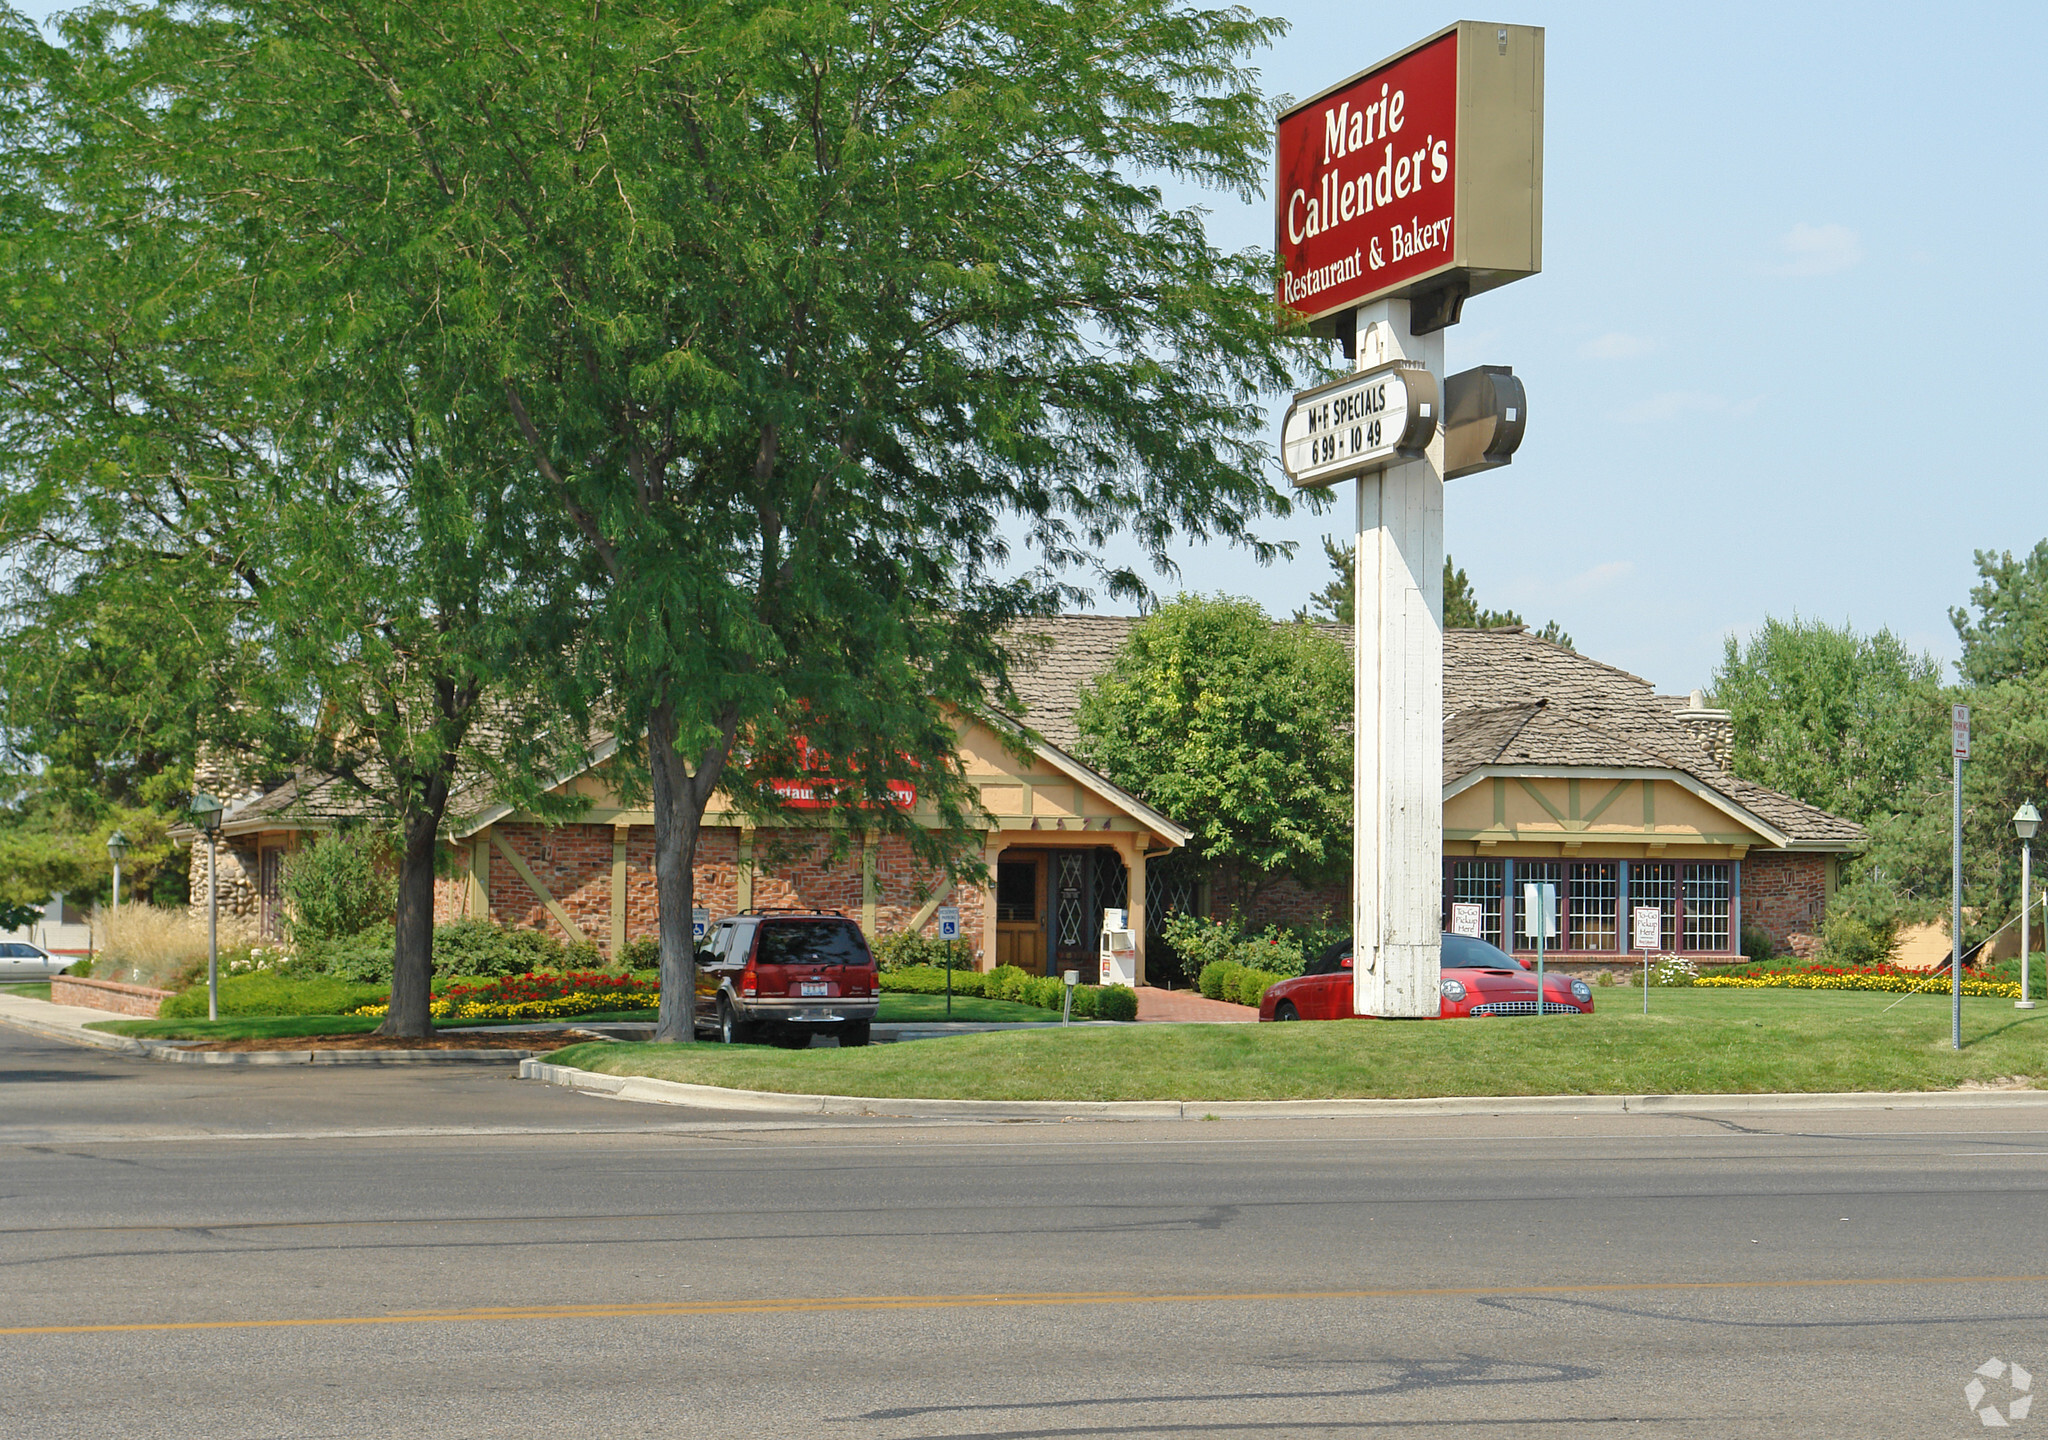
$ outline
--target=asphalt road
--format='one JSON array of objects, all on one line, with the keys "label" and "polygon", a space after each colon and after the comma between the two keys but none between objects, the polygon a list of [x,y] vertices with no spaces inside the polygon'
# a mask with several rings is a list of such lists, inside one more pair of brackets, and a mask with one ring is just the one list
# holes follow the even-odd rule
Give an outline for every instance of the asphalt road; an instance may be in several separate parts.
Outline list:
[{"label": "asphalt road", "polygon": [[[0,1437],[688,1437],[1507,1436],[1933,1436],[1983,1433],[1964,1386],[1993,1357],[2048,1378],[2048,1109],[1460,1120],[1012,1124],[768,1123],[585,1097],[484,1072],[186,1068],[90,1052],[0,1029]],[[2009,1406],[2013,1371],[2001,1368],[1978,1403]]]}]

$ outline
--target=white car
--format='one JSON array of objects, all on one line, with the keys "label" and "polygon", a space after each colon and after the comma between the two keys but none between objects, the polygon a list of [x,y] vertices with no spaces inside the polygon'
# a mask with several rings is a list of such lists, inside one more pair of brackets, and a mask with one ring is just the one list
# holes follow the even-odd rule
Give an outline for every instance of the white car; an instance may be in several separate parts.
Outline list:
[{"label": "white car", "polygon": [[31,943],[20,941],[0,941],[0,982],[14,982],[46,979],[62,972],[74,963],[73,959],[54,955]]}]

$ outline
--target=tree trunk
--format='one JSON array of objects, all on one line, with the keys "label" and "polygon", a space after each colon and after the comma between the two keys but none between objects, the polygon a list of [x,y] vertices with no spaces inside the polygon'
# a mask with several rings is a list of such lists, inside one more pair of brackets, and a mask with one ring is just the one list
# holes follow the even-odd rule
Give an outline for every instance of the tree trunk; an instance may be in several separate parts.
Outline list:
[{"label": "tree trunk", "polygon": [[706,796],[701,799],[676,745],[677,723],[673,707],[661,706],[648,718],[647,743],[652,785],[659,949],[660,993],[655,1042],[688,1043],[694,1042],[697,976],[694,924],[694,859]]},{"label": "tree trunk", "polygon": [[378,1035],[423,1039],[431,1033],[431,981],[435,867],[441,806],[429,813],[409,815],[403,824],[396,911],[394,967],[389,1011]]}]

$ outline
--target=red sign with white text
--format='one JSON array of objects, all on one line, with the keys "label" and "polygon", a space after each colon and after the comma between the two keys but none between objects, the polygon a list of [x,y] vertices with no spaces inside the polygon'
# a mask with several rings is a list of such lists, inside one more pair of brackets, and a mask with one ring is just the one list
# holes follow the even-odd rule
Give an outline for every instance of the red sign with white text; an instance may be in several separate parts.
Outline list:
[{"label": "red sign with white text", "polygon": [[1451,264],[1455,242],[1459,35],[1455,30],[1279,120],[1275,247],[1284,267],[1277,295],[1282,304],[1313,319],[1377,298]]}]

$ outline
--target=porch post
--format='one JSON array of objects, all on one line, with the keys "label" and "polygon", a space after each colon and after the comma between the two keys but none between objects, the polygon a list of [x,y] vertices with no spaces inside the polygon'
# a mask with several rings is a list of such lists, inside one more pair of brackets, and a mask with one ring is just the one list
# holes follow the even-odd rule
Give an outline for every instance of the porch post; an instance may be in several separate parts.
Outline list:
[{"label": "porch post", "polygon": [[1150,837],[1140,832],[1132,845],[1128,887],[1128,917],[1135,943],[1134,967],[1136,984],[1142,986],[1147,983],[1146,960],[1146,910],[1147,848]]},{"label": "porch post", "polygon": [[610,956],[616,962],[621,954],[627,938],[627,855],[629,827],[624,825],[614,825],[611,876],[611,931]]},{"label": "porch post", "polygon": [[977,967],[984,971],[994,968],[998,952],[996,875],[999,855],[1004,847],[1001,831],[991,831],[984,843],[984,859],[989,876],[983,888],[982,921],[982,952]]}]

